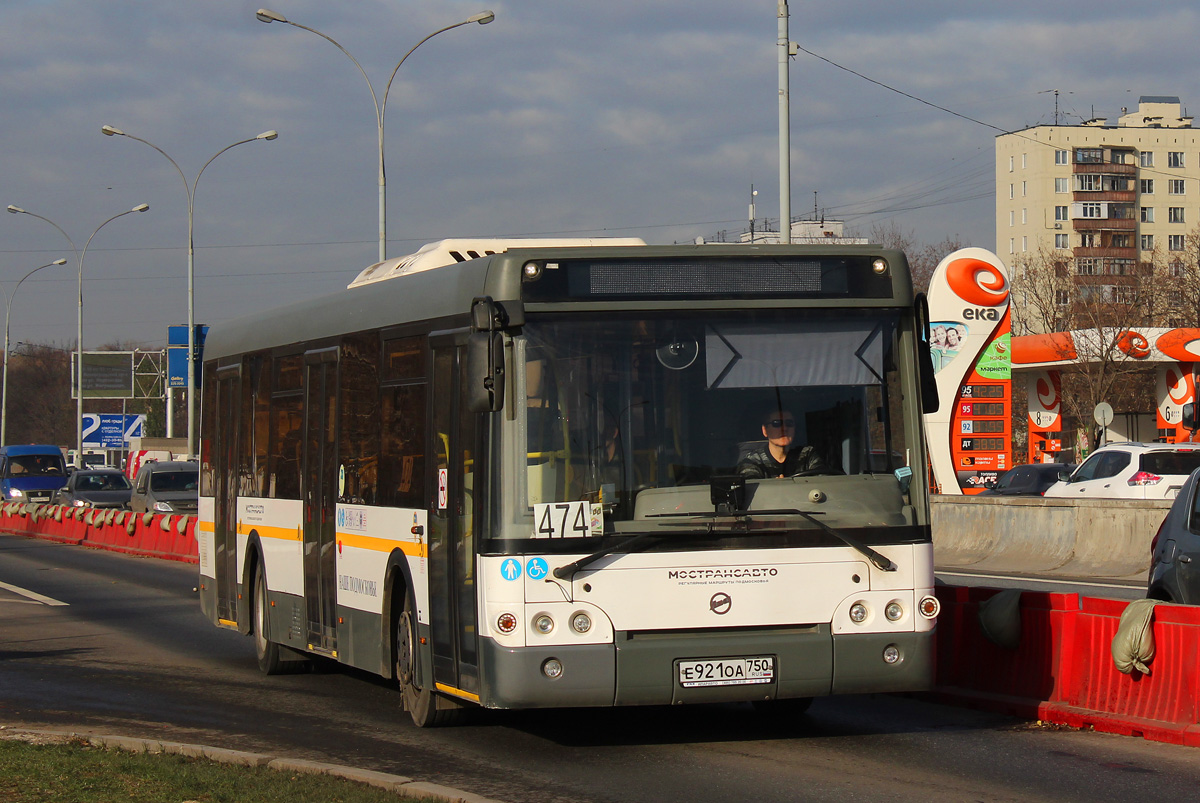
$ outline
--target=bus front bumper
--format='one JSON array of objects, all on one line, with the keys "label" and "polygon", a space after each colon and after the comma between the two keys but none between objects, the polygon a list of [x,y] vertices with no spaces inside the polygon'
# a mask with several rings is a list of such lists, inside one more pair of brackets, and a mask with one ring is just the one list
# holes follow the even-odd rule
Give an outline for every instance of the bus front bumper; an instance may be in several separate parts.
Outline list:
[{"label": "bus front bumper", "polygon": [[[800,698],[835,694],[916,691],[930,688],[934,675],[934,631],[832,636],[829,625],[726,632],[618,632],[613,644],[501,648],[491,639],[481,639],[482,706],[494,708],[589,707],[623,705],[663,705]],[[679,661],[771,657],[775,668],[773,679],[765,683],[686,687],[680,683]],[[542,669],[551,658],[561,664],[562,674],[551,679]],[[889,645],[899,651],[899,660],[889,664],[883,657]]]}]

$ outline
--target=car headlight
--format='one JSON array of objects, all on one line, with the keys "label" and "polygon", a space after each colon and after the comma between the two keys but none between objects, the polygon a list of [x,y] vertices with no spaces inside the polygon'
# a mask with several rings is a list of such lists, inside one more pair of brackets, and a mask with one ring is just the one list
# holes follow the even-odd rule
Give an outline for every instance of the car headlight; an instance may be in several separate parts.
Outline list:
[{"label": "car headlight", "polygon": [[77,507],[86,507],[90,504],[85,500],[81,499],[77,499],[72,502],[72,506]]},{"label": "car headlight", "polygon": [[20,489],[14,488],[10,488],[7,493],[8,497],[11,499],[20,499],[24,497],[24,493]]},{"label": "car headlight", "polygon": [[154,511],[159,512],[173,512],[173,508],[169,502],[161,501],[157,501],[153,507]]}]

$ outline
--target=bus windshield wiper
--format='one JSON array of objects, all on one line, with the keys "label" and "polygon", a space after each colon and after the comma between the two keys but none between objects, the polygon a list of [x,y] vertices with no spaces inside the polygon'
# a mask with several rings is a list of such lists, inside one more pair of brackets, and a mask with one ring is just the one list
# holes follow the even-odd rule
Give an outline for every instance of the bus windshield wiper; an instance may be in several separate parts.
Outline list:
[{"label": "bus windshield wiper", "polygon": [[658,516],[688,516],[706,519],[710,521],[720,518],[732,518],[745,523],[752,521],[752,516],[779,515],[797,515],[859,552],[869,559],[872,564],[881,570],[891,572],[897,570],[897,565],[888,558],[857,539],[820,521],[816,516],[824,513],[816,514],[796,509],[771,509],[769,510],[741,510],[733,511],[727,515],[712,513],[654,514]]},{"label": "bus windshield wiper", "polygon": [[652,545],[654,541],[663,538],[662,534],[654,532],[645,532],[619,544],[604,548],[563,566],[555,568],[552,573],[555,578],[567,580],[571,579],[573,575],[586,566],[605,556],[618,552],[630,552],[639,551]]}]

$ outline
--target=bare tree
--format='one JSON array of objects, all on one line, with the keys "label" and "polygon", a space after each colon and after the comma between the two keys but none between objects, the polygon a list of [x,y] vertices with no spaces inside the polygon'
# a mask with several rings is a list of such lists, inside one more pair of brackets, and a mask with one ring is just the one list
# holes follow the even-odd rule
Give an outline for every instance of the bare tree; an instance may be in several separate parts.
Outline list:
[{"label": "bare tree", "polygon": [[9,356],[7,412],[7,435],[10,443],[46,443],[60,445],[73,444],[75,439],[74,408],[72,403],[70,370],[72,353],[67,349],[49,345],[26,344]]},{"label": "bare tree", "polygon": [[1137,328],[1164,325],[1164,300],[1173,289],[1175,283],[1155,258],[1139,262],[1102,258],[1074,258],[1066,252],[1043,249],[1014,259],[1014,329],[1016,334],[1044,334],[1074,332],[1073,338],[1059,337],[1048,342],[1053,354],[1070,364],[1062,369],[1064,414],[1081,426],[1090,427],[1095,406],[1105,400],[1119,411],[1154,409],[1153,373],[1139,359],[1149,353],[1149,344]]},{"label": "bare tree", "polygon": [[915,231],[904,232],[893,220],[886,223],[876,223],[871,226],[867,237],[874,243],[903,251],[907,256],[915,289],[927,293],[930,280],[937,266],[945,256],[965,246],[957,237],[947,237],[938,243],[930,244],[917,242]]}]

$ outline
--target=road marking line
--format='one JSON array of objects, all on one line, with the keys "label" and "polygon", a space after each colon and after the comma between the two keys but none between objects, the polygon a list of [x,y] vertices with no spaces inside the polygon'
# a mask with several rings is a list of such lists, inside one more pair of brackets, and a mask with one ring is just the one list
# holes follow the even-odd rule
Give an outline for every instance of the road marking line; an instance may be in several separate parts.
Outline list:
[{"label": "road marking line", "polygon": [[37,593],[23,588],[2,582],[0,582],[0,587],[12,592],[49,606],[67,606],[70,604]]}]

